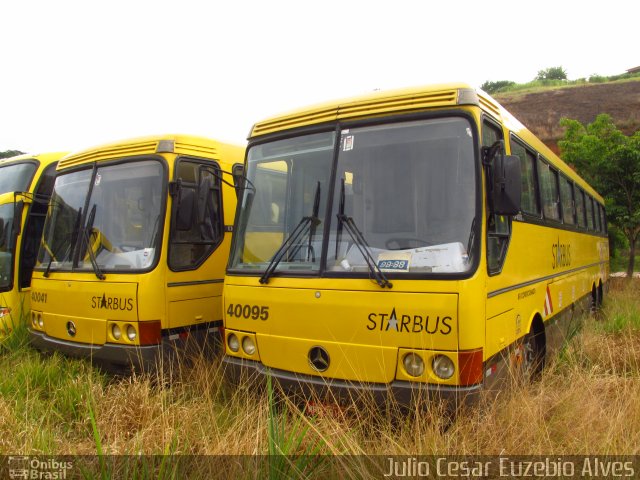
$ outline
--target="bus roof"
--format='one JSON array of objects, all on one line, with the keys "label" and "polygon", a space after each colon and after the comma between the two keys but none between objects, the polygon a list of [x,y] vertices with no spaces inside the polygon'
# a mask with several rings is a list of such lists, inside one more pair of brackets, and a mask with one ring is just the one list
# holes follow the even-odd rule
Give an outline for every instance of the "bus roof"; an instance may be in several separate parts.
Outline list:
[{"label": "bus roof", "polygon": [[205,137],[182,134],[164,134],[133,138],[104,144],[69,154],[58,163],[58,171],[81,164],[114,159],[114,158],[162,153],[172,153],[185,155],[213,157],[222,162],[230,164],[243,161],[244,147],[223,142]]},{"label": "bus roof", "polygon": [[68,152],[47,152],[49,153],[33,154],[23,154],[7,158],[0,159],[0,168],[3,166],[27,160],[38,160],[43,167],[56,161],[68,154]]},{"label": "bus roof", "polygon": [[250,138],[286,129],[345,119],[351,119],[389,113],[457,105],[459,91],[474,90],[469,84],[461,83],[450,83],[416,87],[385,91],[378,91],[355,97],[327,102],[302,108],[270,118],[255,124],[250,134]]},{"label": "bus roof", "polygon": [[306,107],[272,117],[254,124],[249,139],[285,130],[335,121],[421,111],[432,109],[472,105],[479,107],[484,111],[498,120],[507,128],[536,150],[566,175],[574,180],[585,190],[602,202],[602,197],[591,187],[570,167],[563,161],[519,121],[487,93],[466,83],[458,82],[412,87],[386,91],[378,91],[355,97],[327,102]]}]

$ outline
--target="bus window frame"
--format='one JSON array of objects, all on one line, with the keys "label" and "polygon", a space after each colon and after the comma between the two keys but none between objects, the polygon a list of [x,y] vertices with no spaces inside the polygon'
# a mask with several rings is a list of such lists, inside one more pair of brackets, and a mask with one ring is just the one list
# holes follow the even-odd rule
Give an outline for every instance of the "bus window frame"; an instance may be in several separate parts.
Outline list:
[{"label": "bus window frame", "polygon": [[[85,200],[84,210],[81,220],[81,225],[85,225],[86,221],[86,206],[91,195],[97,169],[102,167],[133,163],[148,160],[156,161],[162,165],[162,176],[161,205],[160,214],[163,221],[160,222],[157,244],[154,248],[156,249],[154,261],[147,268],[141,269],[114,270],[104,269],[101,271],[105,274],[124,275],[151,273],[159,265],[162,254],[162,250],[164,234],[164,227],[167,211],[168,184],[169,186],[168,173],[168,161],[163,155],[157,154],[150,154],[146,155],[139,155],[128,157],[121,157],[113,159],[88,162],[57,172],[56,179],[61,174],[67,174],[84,170],[91,170],[93,171],[87,196]],[[56,269],[56,271],[67,273],[71,272],[76,273],[82,273],[91,272],[91,270],[79,269],[73,267],[66,269]],[[33,271],[42,271],[46,270],[46,262],[35,266]],[[49,209],[52,205],[49,201]]]},{"label": "bus window frame", "polygon": [[[340,133],[348,129],[397,123],[455,117],[464,119],[469,123],[473,137],[475,186],[476,192],[475,207],[475,221],[470,231],[476,239],[473,252],[468,252],[471,262],[467,271],[456,273],[407,273],[397,274],[385,272],[386,277],[393,280],[460,280],[471,278],[477,271],[482,253],[482,242],[478,240],[482,237],[483,199],[485,192],[481,167],[480,150],[481,137],[477,117],[465,110],[449,108],[435,111],[403,113],[373,118],[349,120],[340,120],[271,133],[250,138],[245,155],[245,167],[249,151],[253,146],[278,140],[282,140],[302,135],[332,131],[336,133],[331,174],[329,178],[330,191],[327,196],[326,217],[330,218],[333,213],[333,204],[340,139]],[[357,279],[368,278],[367,273],[359,273],[330,271],[326,267],[329,248],[330,222],[325,222],[323,233],[323,243],[319,270],[312,272],[287,272],[287,278],[324,278]],[[244,247],[235,239],[226,274],[232,276],[260,276],[262,272],[256,273],[245,270],[230,268],[233,250]],[[239,201],[234,224],[237,225],[241,209],[241,203]]]},{"label": "bus window frame", "polygon": [[538,154],[535,149],[528,144],[514,133],[510,131],[510,135],[509,142],[510,140],[509,150],[512,155],[514,155],[511,143],[517,143],[524,149],[527,155],[527,159],[531,159],[533,167],[534,194],[537,209],[537,213],[528,212],[523,210],[520,213],[523,218],[530,219],[535,223],[538,223],[544,219],[542,207],[541,192],[539,178],[537,158]]},{"label": "bus window frame", "polygon": [[[513,231],[513,216],[497,215],[492,213],[487,194],[489,190],[487,187],[487,178],[485,178],[483,192],[483,196],[486,197],[486,236],[485,240],[486,248],[485,254],[487,275],[490,277],[500,275],[503,269],[508,253]],[[484,131],[485,127],[497,129],[500,135],[497,141],[503,141],[504,147],[503,153],[506,153],[505,130],[503,124],[491,116],[483,112],[481,119],[482,130]],[[496,266],[492,268],[489,261],[489,242],[490,238],[506,239],[500,246],[500,250]],[[483,133],[478,139],[481,143],[480,148],[491,146],[483,144]],[[506,227],[506,232],[499,231],[498,226],[502,225]],[[490,231],[492,223],[496,230]]]},{"label": "bus window frame", "polygon": [[30,177],[26,186],[27,187],[23,192],[28,192],[32,191],[32,185],[35,178],[40,167],[40,161],[34,158],[26,159],[13,162],[8,162],[5,164],[0,165],[0,172],[2,172],[2,167],[19,165],[22,164],[32,164],[36,167],[33,171]]},{"label": "bus window frame", "polygon": [[[560,171],[558,177],[561,212],[562,223],[569,228],[574,228],[577,224],[577,215],[575,203],[575,183],[568,177],[564,173]],[[563,179],[568,185],[570,190],[572,211],[573,215],[572,214],[573,223],[567,223],[565,220],[565,215],[564,200],[562,190],[562,183]]]},{"label": "bus window frame", "polygon": [[[379,118],[375,118],[337,122],[337,135],[347,129],[416,121],[443,118],[462,118],[468,121],[472,132],[474,152],[475,197],[475,221],[471,227],[470,234],[475,235],[474,252],[468,252],[471,262],[467,271],[454,273],[408,273],[396,274],[389,272],[385,272],[385,276],[390,280],[459,280],[471,278],[480,266],[481,246],[482,224],[483,213],[482,208],[485,191],[482,181],[481,161],[480,157],[481,153],[480,145],[481,139],[480,129],[475,117],[467,111],[456,109],[448,109],[435,112],[426,112],[392,115]],[[334,215],[332,210],[336,179],[338,156],[340,142],[336,141],[334,156],[334,163],[331,174],[331,189],[327,217]],[[320,278],[368,278],[367,274],[355,274],[348,272],[326,272],[320,274]],[[328,246],[330,230],[330,222],[326,222],[324,234],[327,242],[327,248],[323,247],[321,263],[321,271],[327,266]]]},{"label": "bus window frame", "polygon": [[552,177],[556,193],[556,201],[554,202],[557,206],[558,218],[554,218],[546,215],[543,194],[543,185],[541,177],[541,173],[538,168],[538,180],[540,188],[540,192],[542,212],[542,216],[545,222],[551,222],[555,229],[558,225],[563,225],[562,218],[562,207],[561,203],[559,179],[560,170],[543,156],[542,154],[538,153],[538,161],[547,167]]},{"label": "bus window frame", "polygon": [[[10,271],[10,282],[4,287],[0,285],[0,293],[12,292],[17,279],[15,274],[16,258],[18,244],[17,239],[20,233],[14,231],[13,226],[16,223],[15,218],[19,216],[21,228],[22,230],[22,215],[23,217],[25,203],[21,200],[16,200],[14,196],[13,209],[13,215],[11,224],[11,234],[7,241],[7,245],[10,249],[10,257],[11,259],[9,273]],[[7,228],[7,224],[5,224],[2,234],[6,236]],[[8,202],[6,206],[12,206]]]},{"label": "bus window frame", "polygon": [[[30,288],[30,282],[37,263],[38,252],[40,247],[40,241],[37,242],[36,249],[33,253],[34,257],[34,264],[29,267],[29,274],[27,275],[24,255],[27,250],[27,243],[29,240],[27,233],[33,224],[33,215],[36,215],[33,211],[37,204],[42,201],[37,198],[38,196],[47,195],[47,203],[44,208],[42,228],[38,237],[41,239],[46,221],[48,209],[49,200],[51,196],[57,175],[57,162],[45,166],[40,174],[36,185],[33,186],[33,200],[30,206],[25,223],[22,229],[24,233],[20,246],[20,261],[17,280],[19,289],[22,290]],[[40,191],[44,183],[50,177],[52,181],[49,192],[44,194]],[[25,283],[28,276],[29,283]]]},{"label": "bus window frame", "polygon": [[[595,225],[594,204],[594,200],[592,196],[585,191],[585,201],[587,205],[590,205],[590,209],[588,206],[585,208],[586,212],[587,220],[587,224],[586,229],[590,232],[597,232]],[[589,217],[589,209],[591,214]]]},{"label": "bus window frame", "polygon": [[[224,207],[222,190],[223,185],[220,179],[221,177],[222,168],[219,160],[211,158],[193,156],[189,155],[179,155],[174,161],[174,172],[172,182],[176,182],[178,179],[179,163],[183,161],[201,166],[215,167],[220,175],[213,175],[216,188],[213,189],[218,192],[219,209],[218,222],[220,229],[220,235],[218,239],[215,243],[207,243],[206,245],[211,245],[209,252],[201,257],[197,263],[190,263],[181,267],[176,267],[171,264],[171,252],[173,235],[176,230],[176,216],[178,204],[177,197],[173,197],[169,231],[167,238],[167,266],[170,271],[175,273],[194,271],[198,270],[217,250],[224,240],[225,235],[224,216]],[[200,178],[195,185],[195,191],[197,192]]]}]

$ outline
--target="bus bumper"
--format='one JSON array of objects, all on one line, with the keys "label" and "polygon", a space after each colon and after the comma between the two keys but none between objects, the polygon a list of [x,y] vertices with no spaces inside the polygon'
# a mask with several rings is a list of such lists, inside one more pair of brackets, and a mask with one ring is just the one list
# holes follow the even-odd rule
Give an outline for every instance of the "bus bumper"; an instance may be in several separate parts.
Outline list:
[{"label": "bus bumper", "polygon": [[396,380],[388,384],[351,382],[337,379],[328,379],[265,367],[262,363],[250,360],[225,355],[223,359],[225,378],[236,385],[248,382],[266,383],[267,376],[271,376],[273,382],[280,387],[286,395],[306,399],[335,400],[341,403],[350,402],[360,399],[371,399],[378,405],[395,404],[404,407],[408,407],[420,401],[441,402],[449,410],[455,410],[464,405],[476,403],[482,389],[482,384],[470,386],[453,387]]},{"label": "bus bumper", "polygon": [[[105,370],[113,373],[148,372],[160,372],[175,365],[176,358],[181,354],[203,351],[206,340],[202,335],[192,335],[187,338],[170,339],[163,337],[162,343],[153,345],[126,345],[110,343],[98,345],[71,342],[51,337],[42,332],[28,328],[31,345],[39,351],[51,353],[58,352],[70,357],[88,359],[95,365]],[[206,331],[198,332],[206,335]],[[217,332],[219,328],[211,329]]]}]

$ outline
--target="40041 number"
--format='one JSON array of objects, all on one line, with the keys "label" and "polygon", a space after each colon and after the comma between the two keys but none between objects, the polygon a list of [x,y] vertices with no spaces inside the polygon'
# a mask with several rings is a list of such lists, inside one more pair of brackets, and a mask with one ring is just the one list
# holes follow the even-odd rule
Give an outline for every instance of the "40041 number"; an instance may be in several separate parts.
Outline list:
[{"label": "40041 number", "polygon": [[257,320],[259,319],[265,321],[269,318],[269,307],[267,306],[250,305],[234,304],[230,304],[226,312],[229,317],[234,317]]}]

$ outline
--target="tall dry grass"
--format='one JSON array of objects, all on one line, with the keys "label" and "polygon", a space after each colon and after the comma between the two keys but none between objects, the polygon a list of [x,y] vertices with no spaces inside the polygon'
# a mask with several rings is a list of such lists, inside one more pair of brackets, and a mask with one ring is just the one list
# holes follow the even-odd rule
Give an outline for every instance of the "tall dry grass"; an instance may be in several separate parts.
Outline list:
[{"label": "tall dry grass", "polygon": [[403,412],[381,409],[372,404],[358,404],[345,415],[304,416],[286,397],[269,401],[269,392],[244,385],[234,389],[224,383],[220,363],[197,357],[192,365],[183,368],[169,387],[161,379],[145,376],[117,378],[104,375],[85,363],[56,355],[44,357],[28,348],[18,335],[0,354],[0,447],[0,454],[123,454],[288,455],[316,453],[329,455],[560,454],[640,454],[640,283],[617,282],[607,298],[603,313],[596,317],[585,317],[583,329],[550,364],[540,380],[530,385],[515,385],[464,411],[452,423],[437,409]]}]

